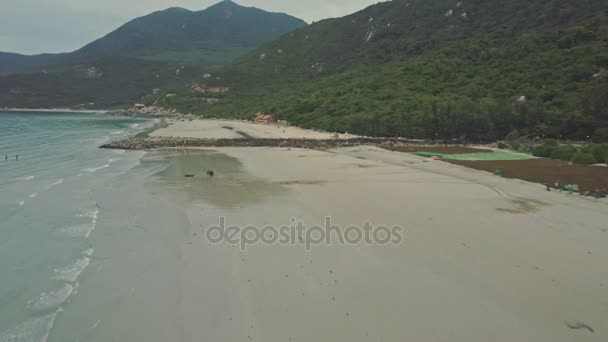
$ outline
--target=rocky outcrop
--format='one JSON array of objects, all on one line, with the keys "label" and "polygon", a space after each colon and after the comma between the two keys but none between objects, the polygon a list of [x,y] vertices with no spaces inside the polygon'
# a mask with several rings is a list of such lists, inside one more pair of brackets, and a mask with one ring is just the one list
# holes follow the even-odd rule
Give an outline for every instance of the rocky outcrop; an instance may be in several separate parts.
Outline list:
[{"label": "rocky outcrop", "polygon": [[392,138],[364,138],[342,139],[261,139],[254,138],[250,139],[245,138],[233,139],[207,139],[185,138],[163,137],[135,137],[112,142],[101,146],[101,148],[110,149],[133,150],[150,150],[162,148],[179,148],[202,147],[280,147],[291,148],[324,149],[365,145],[384,146],[407,145],[419,145],[423,142],[418,141]]},{"label": "rocky outcrop", "polygon": [[221,86],[211,87],[195,85],[191,87],[191,91],[194,93],[199,94],[222,94],[230,91],[230,87]]},{"label": "rocky outcrop", "polygon": [[196,117],[191,114],[185,114],[177,112],[175,109],[168,109],[160,107],[136,105],[136,106],[127,109],[123,109],[109,112],[109,114],[124,116],[129,116],[145,118],[162,118],[185,119],[193,119]]}]

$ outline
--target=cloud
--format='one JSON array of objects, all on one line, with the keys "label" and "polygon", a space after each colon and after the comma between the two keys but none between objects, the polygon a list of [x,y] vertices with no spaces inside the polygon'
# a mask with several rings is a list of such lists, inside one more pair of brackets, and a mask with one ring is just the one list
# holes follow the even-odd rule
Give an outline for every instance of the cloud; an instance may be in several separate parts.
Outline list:
[{"label": "cloud", "polygon": [[[219,1],[217,0],[2,0],[3,4],[0,13],[0,51],[32,54],[46,52],[63,52],[72,51],[110,32],[131,19],[170,7],[182,7],[194,10],[201,10]],[[315,0],[297,1],[275,0],[235,0],[238,4],[261,8],[269,11],[287,13],[311,22],[330,17],[338,17],[354,12],[379,1],[377,0]]]}]

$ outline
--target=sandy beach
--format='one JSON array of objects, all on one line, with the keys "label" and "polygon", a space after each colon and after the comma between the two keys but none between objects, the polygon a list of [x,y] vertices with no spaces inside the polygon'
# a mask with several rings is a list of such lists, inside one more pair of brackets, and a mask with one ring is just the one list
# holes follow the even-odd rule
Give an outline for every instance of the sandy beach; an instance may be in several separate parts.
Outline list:
[{"label": "sandy beach", "polygon": [[306,130],[298,127],[279,124],[269,124],[255,123],[247,121],[221,120],[204,120],[178,121],[172,120],[169,127],[157,130],[150,135],[154,137],[176,137],[183,138],[224,139],[239,138],[243,137],[239,132],[245,133],[248,136],[256,138],[275,138],[296,139],[300,138],[315,139],[352,138],[356,136],[348,134],[342,134],[336,135],[331,133]]},{"label": "sandy beach", "polygon": [[[437,160],[365,146],[319,150],[280,147],[152,148],[146,152],[100,149],[98,144],[112,134],[132,127],[133,119],[92,115],[86,120],[58,120],[49,115],[2,115],[3,120],[17,120],[19,126],[51,137],[70,132],[61,143],[39,146],[37,133],[24,140],[21,128],[4,137],[7,144],[19,142],[21,159],[3,163],[9,186],[4,186],[2,268],[8,272],[0,285],[4,305],[0,311],[0,341],[30,340],[65,341],[269,341],[451,341],[607,341],[608,234],[606,202],[563,192],[546,192],[545,186],[502,177]],[[346,233],[364,230],[368,221],[373,228],[388,227],[391,240],[371,240]],[[213,230],[223,222],[225,227],[237,226],[236,237],[214,240]],[[329,242],[319,238],[315,225],[322,231],[329,217],[332,231]],[[287,231],[287,241],[280,227],[304,224],[305,231]],[[336,233],[350,236],[343,242]]]},{"label": "sandy beach", "polygon": [[[169,166],[145,187],[165,196],[151,196],[146,203],[164,199],[184,215],[168,226],[185,233],[175,254],[176,279],[169,289],[158,288],[148,296],[171,296],[174,314],[163,334],[177,336],[182,341],[463,341],[606,341],[608,316],[608,253],[607,202],[561,192],[548,192],[543,185],[507,178],[453,164],[370,146],[318,150],[273,147],[169,148],[149,152],[148,160],[169,160]],[[257,241],[253,243],[210,241],[209,232],[224,219],[225,226],[236,226],[240,229],[289,226],[301,221],[305,226],[323,226],[328,217],[339,232],[347,232],[351,226],[402,227],[398,239],[385,244],[356,238],[354,242],[325,241],[305,247],[312,239],[299,233],[287,243]],[[240,131],[252,137],[327,139],[328,133],[235,121],[197,120],[176,122],[151,134],[157,137],[238,138]],[[282,233],[271,229],[272,238]],[[214,178],[206,170],[214,170]]]},{"label": "sandy beach", "polygon": [[[601,341],[607,340],[608,303],[605,299],[608,290],[607,205],[598,201],[546,191],[540,185],[495,177],[487,173],[396,152],[362,147],[327,151],[269,148],[221,148],[207,153],[237,160],[244,176],[235,178],[219,174],[211,181],[201,176],[201,186],[207,190],[189,209],[190,235],[183,247],[184,322],[191,340],[258,341]],[[375,225],[404,226],[403,242],[397,244],[318,245],[307,252],[303,245],[259,244],[244,249],[228,244],[212,244],[203,237],[210,222],[216,222],[223,215],[230,225],[283,225],[295,218],[307,224],[322,224],[327,215],[341,228],[370,221]]]}]

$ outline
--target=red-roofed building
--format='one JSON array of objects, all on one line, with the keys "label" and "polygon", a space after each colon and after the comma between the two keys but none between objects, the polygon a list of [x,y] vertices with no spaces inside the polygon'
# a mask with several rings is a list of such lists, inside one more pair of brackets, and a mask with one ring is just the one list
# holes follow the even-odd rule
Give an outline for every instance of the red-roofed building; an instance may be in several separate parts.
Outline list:
[{"label": "red-roofed building", "polygon": [[265,113],[260,112],[255,115],[253,119],[254,122],[263,123],[267,123],[267,124],[271,123],[275,123],[277,121],[275,117],[271,114]]}]

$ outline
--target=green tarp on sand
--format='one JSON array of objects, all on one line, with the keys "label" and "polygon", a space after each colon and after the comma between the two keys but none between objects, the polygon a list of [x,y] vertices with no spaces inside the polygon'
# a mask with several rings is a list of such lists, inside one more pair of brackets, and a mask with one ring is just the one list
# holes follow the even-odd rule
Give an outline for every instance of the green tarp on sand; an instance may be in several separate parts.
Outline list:
[{"label": "green tarp on sand", "polygon": [[418,152],[413,154],[425,157],[430,157],[434,156],[452,160],[460,160],[483,161],[508,160],[524,160],[533,159],[533,157],[527,154],[522,153],[518,153],[498,151],[492,152],[469,153],[461,154],[446,154],[430,152]]},{"label": "green tarp on sand", "polygon": [[522,153],[518,153],[506,152],[494,151],[496,152],[476,153],[460,154],[450,155],[446,155],[443,157],[447,159],[458,160],[485,160],[489,161],[500,160],[524,160],[533,159],[533,157],[527,154]]},{"label": "green tarp on sand", "polygon": [[433,156],[445,158],[444,157],[448,155],[446,155],[441,153],[427,152],[415,152],[414,154],[419,156],[426,157],[433,157]]}]

